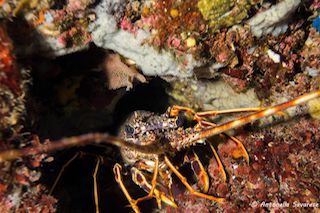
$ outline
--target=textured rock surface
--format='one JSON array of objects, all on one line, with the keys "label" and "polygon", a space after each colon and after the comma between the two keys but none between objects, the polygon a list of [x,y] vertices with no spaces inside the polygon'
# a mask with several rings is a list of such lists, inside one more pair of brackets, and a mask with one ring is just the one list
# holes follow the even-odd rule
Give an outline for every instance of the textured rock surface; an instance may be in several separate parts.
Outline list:
[{"label": "textured rock surface", "polygon": [[269,9],[260,13],[257,14],[248,21],[248,23],[251,27],[251,30],[254,35],[258,37],[272,33],[276,36],[277,36],[282,33],[284,33],[287,29],[287,25],[285,24],[285,20],[287,20],[293,13],[297,8],[300,5],[301,1],[299,0],[285,0],[273,6]]},{"label": "textured rock surface", "polygon": [[237,108],[246,107],[258,107],[260,104],[260,102],[252,89],[242,93],[238,93],[233,90],[231,86],[222,80],[186,80],[184,81],[178,81],[173,83],[173,88],[174,88],[171,92],[172,96],[178,101],[183,103],[183,105],[187,105],[190,107],[200,110],[217,110]]},{"label": "textured rock surface", "polygon": [[187,58],[187,65],[180,64],[171,53],[166,51],[159,51],[147,44],[143,44],[145,40],[151,35],[147,32],[139,29],[136,34],[131,33],[120,29],[118,29],[116,21],[114,17],[106,13],[107,7],[106,9],[107,4],[103,2],[96,7],[97,20],[91,25],[92,37],[93,41],[97,46],[115,51],[122,55],[135,61],[138,67],[140,68],[144,75],[153,76],[168,76],[191,77],[193,68],[199,65],[196,62],[190,54]]}]

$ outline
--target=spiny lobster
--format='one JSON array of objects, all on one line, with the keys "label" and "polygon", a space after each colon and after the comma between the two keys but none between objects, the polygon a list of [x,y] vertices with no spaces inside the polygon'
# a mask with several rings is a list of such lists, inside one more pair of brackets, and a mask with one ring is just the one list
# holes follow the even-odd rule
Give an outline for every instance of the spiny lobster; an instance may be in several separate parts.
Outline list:
[{"label": "spiny lobster", "polygon": [[[113,169],[116,180],[129,202],[132,208],[136,212],[141,212],[137,204],[142,201],[147,199],[156,198],[159,207],[161,207],[161,202],[177,207],[171,192],[171,186],[172,182],[171,177],[173,172],[177,176],[190,193],[201,198],[208,199],[218,203],[223,203],[226,199],[206,194],[209,187],[209,178],[203,166],[195,152],[188,152],[184,159],[194,167],[199,168],[197,175],[203,192],[199,192],[193,189],[186,179],[173,164],[170,159],[177,152],[203,142],[210,137],[222,133],[234,141],[239,149],[235,157],[244,157],[249,164],[249,156],[245,148],[241,142],[234,137],[224,133],[228,130],[242,126],[258,119],[278,113],[290,107],[296,106],[309,101],[309,100],[320,97],[320,90],[305,94],[287,102],[266,108],[247,108],[218,111],[196,112],[189,108],[178,106],[174,106],[168,109],[166,113],[159,115],[144,111],[135,111],[123,126],[118,137],[100,133],[93,133],[61,139],[57,141],[53,141],[34,147],[17,150],[10,150],[0,153],[0,161],[17,159],[16,158],[65,148],[69,146],[82,145],[93,142],[106,143],[112,144],[120,147],[121,153],[124,160],[127,165],[131,166],[132,180],[149,194],[138,199],[133,199],[130,195],[123,182],[121,172],[122,168],[120,164],[116,163]],[[214,116],[231,113],[239,113],[242,112],[251,112],[253,113],[222,124],[215,124],[208,121],[206,117]],[[188,127],[183,126],[181,120],[181,113],[185,113],[191,115],[196,124]],[[226,179],[226,174],[222,164],[213,146],[209,144],[217,161],[223,178]]]}]

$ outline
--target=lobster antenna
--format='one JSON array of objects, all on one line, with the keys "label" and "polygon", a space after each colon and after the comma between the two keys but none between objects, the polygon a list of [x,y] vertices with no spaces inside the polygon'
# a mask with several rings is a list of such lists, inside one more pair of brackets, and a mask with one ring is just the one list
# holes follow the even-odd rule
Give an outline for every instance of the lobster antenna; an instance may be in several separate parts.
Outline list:
[{"label": "lobster antenna", "polygon": [[[163,154],[165,151],[165,147],[160,146],[160,143],[154,143],[147,145],[140,145],[128,142],[119,138],[105,134],[101,133],[91,133],[87,134],[65,138],[55,141],[50,141],[50,143],[43,144],[35,147],[30,147],[22,149],[13,149],[1,152],[0,155],[0,161],[11,160],[26,156],[33,155],[50,152],[77,145],[83,145],[94,142],[99,143],[105,143],[114,145],[120,147],[127,147],[138,151],[143,153],[150,154]],[[299,105],[308,101],[315,98],[320,97],[320,90],[309,93],[298,97],[294,99],[289,101],[243,117],[223,124],[218,125],[208,129],[202,131],[195,135],[192,135],[191,139],[186,138],[188,142],[180,143],[184,146],[190,146],[194,144],[198,141],[202,139],[207,138],[219,134],[228,130],[233,129],[254,121],[258,119],[272,115],[278,112],[291,107]]]},{"label": "lobster antenna", "polygon": [[294,99],[284,103],[274,106],[265,109],[255,113],[245,116],[229,122],[222,124],[216,126],[202,131],[200,135],[194,140],[199,140],[219,134],[228,130],[236,128],[244,125],[254,121],[258,119],[272,115],[278,112],[286,109],[292,107],[296,106],[309,101],[315,98],[320,97],[320,90],[313,92],[302,95]]},{"label": "lobster antenna", "polygon": [[7,161],[16,159],[22,157],[55,151],[65,148],[78,145],[83,145],[88,144],[93,142],[100,143],[105,143],[114,145],[120,147],[127,147],[138,151],[143,153],[150,154],[162,154],[165,150],[161,147],[157,145],[158,143],[146,145],[139,145],[131,143],[116,137],[101,133],[89,133],[83,135],[64,138],[37,146],[33,147],[29,147],[21,149],[13,149],[1,152],[0,153],[0,161]]}]

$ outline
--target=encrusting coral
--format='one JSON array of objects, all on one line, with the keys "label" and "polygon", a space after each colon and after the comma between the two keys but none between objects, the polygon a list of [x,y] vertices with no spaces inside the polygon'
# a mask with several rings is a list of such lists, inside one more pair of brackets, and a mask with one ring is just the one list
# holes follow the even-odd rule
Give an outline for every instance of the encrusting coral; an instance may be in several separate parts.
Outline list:
[{"label": "encrusting coral", "polygon": [[[276,125],[269,126],[259,130],[254,129],[243,131],[241,129],[236,137],[243,142],[250,156],[250,163],[248,164],[242,159],[234,159],[229,155],[236,147],[233,141],[217,137],[211,142],[218,145],[218,153],[228,174],[228,180],[224,182],[215,158],[211,157],[213,153],[209,151],[201,151],[203,158],[210,158],[209,163],[206,168],[211,179],[209,193],[228,198],[226,203],[222,205],[213,206],[211,202],[199,199],[192,195],[188,192],[179,190],[179,185],[176,192],[179,208],[178,212],[223,212],[274,211],[288,209],[303,209],[307,211],[319,204],[319,182],[320,172],[318,166],[320,162],[318,157],[320,152],[318,144],[320,137],[320,124],[319,120],[313,120],[306,116]],[[177,212],[172,207],[168,207],[162,212]],[[199,181],[189,176],[189,181],[194,180]],[[198,188],[197,183],[193,187]]]},{"label": "encrusting coral", "polygon": [[251,7],[258,3],[257,1],[245,0],[236,1],[230,0],[217,0],[213,1],[207,0],[199,0],[197,5],[203,16],[208,22],[209,27],[212,32],[216,32],[222,28],[229,27],[239,23],[248,16],[248,12]]},{"label": "encrusting coral", "polygon": [[[1,23],[0,28],[0,83],[0,150],[3,151],[9,149],[36,145],[40,142],[36,135],[28,134],[22,134],[23,131],[21,126],[22,122],[22,117],[25,113],[25,105],[26,83],[24,71],[20,68],[13,53],[13,44],[6,31],[6,27]],[[38,182],[41,175],[39,168],[42,162],[49,159],[45,153],[39,155],[35,155],[25,159],[21,159],[11,162],[0,162],[0,211],[4,213],[29,211],[32,212],[54,212],[56,200],[51,196],[45,193],[45,187]]]},{"label": "encrusting coral", "polygon": [[24,111],[24,106],[25,86],[26,80],[23,79],[23,72],[19,68],[16,62],[16,59],[13,53],[13,44],[6,31],[6,27],[1,22],[0,27],[0,129],[4,129],[11,126],[15,125],[19,122],[20,116]]}]

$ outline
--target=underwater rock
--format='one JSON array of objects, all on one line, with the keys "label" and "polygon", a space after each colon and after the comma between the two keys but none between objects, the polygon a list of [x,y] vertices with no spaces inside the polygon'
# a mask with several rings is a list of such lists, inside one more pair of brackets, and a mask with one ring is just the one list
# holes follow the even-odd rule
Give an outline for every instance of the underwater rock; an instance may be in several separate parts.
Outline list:
[{"label": "underwater rock", "polygon": [[307,71],[311,76],[318,76],[320,71],[320,66],[319,62],[320,56],[320,51],[319,47],[320,43],[320,33],[318,32],[313,28],[311,28],[308,37],[305,42],[301,52],[301,56],[303,59],[301,65],[302,69]]},{"label": "underwater rock", "polygon": [[[42,103],[48,117],[43,118],[49,125],[29,119],[45,131],[52,131],[54,137],[64,136],[64,131],[74,124],[91,131],[98,125],[100,132],[113,125],[113,111],[122,111],[117,102],[127,92],[121,87],[131,88],[133,79],[146,83],[146,76],[159,76],[167,80],[171,103],[190,107],[196,111],[230,109],[234,108],[268,106],[289,100],[297,96],[319,88],[320,58],[319,20],[318,11],[311,16],[310,9],[302,7],[298,17],[290,19],[302,1],[298,0],[271,1],[260,3],[248,0],[189,0],[183,1],[161,0],[148,1],[106,0],[96,1],[86,0],[76,1],[23,0],[19,1],[0,1],[0,16],[8,20],[15,16],[26,20],[29,31],[17,24],[21,19],[14,19],[11,29],[16,32],[12,37],[20,36],[26,45],[17,42],[17,53],[21,56],[45,53],[55,57],[79,51],[88,47],[90,42],[104,49],[116,52],[102,59],[104,71],[91,80],[86,76],[94,76],[93,72],[83,75],[77,67],[70,78],[65,77],[74,65],[64,70],[47,71],[41,66],[39,73],[32,76],[43,75],[40,81],[61,77],[61,83],[56,83],[53,89],[54,104],[63,106],[61,120],[51,117],[52,107]],[[209,157],[207,170],[212,179],[209,193],[229,198],[229,203],[218,207],[208,200],[200,200],[182,191],[177,197],[180,210],[164,209],[169,211],[196,211],[200,212],[221,211],[250,211],[279,210],[269,207],[253,206],[252,202],[319,201],[319,167],[319,121],[310,118],[319,119],[319,99],[304,105],[293,108],[280,115],[262,119],[234,132],[243,131],[237,135],[248,149],[252,163],[246,164],[242,159],[231,159],[230,152],[235,151],[235,145],[229,141],[216,145],[229,175],[227,184],[221,181],[214,157]],[[20,210],[54,212],[55,201],[37,181],[41,174],[39,169],[46,159],[46,155],[37,155],[14,162],[0,164],[0,212],[10,211],[14,208]],[[16,64],[10,39],[0,30],[0,74],[1,87],[0,150],[23,147],[37,144],[36,139],[22,134],[20,129],[15,129],[9,134],[10,127],[18,124],[24,109],[24,99],[25,93],[23,71]],[[126,64],[119,54],[133,61],[143,74]],[[216,123],[240,116],[236,113],[226,118],[220,117],[214,118]],[[319,9],[319,0],[314,0],[312,4],[315,11]],[[38,61],[29,58],[33,63],[51,65],[44,60]],[[134,93],[134,102],[140,102],[140,96]],[[280,126],[273,121],[284,121]],[[252,15],[251,19],[244,25],[245,20]],[[40,107],[32,99],[35,108]],[[53,72],[62,72],[58,77]],[[83,106],[88,107],[73,113]],[[35,114],[42,109],[33,109]],[[84,62],[92,61],[87,57]]]},{"label": "underwater rock", "polygon": [[208,22],[211,32],[215,32],[225,27],[229,27],[239,23],[248,16],[248,11],[255,3],[254,1],[246,0],[235,1],[231,0],[214,0],[216,1],[208,0],[200,0],[198,3],[198,7],[201,12],[203,16]]},{"label": "underwater rock", "polygon": [[[1,22],[0,27],[0,152],[8,149],[25,147],[33,145],[36,146],[39,142],[37,136],[30,133],[22,133],[22,121],[26,113],[25,101],[27,88],[26,84],[31,80],[27,80],[28,72],[20,67],[17,63],[15,55],[13,54],[14,48],[13,44],[6,31],[6,27]],[[46,154],[32,155],[31,157],[10,162],[0,161],[0,212],[21,212],[27,209],[34,212],[55,212],[54,206],[56,201],[52,196],[45,194],[45,187],[38,183],[41,173],[39,169],[43,161],[48,158]]]},{"label": "underwater rock", "polygon": [[101,5],[105,5],[103,7],[106,11],[107,14],[111,15],[115,18],[117,22],[119,22],[124,13],[126,7],[127,1],[125,0],[105,0],[100,3]]},{"label": "underwater rock", "polygon": [[222,80],[182,80],[178,81],[171,82],[172,88],[169,93],[174,98],[174,102],[190,107],[194,109],[203,111],[208,110],[217,110],[237,108],[248,107],[257,107],[260,105],[260,101],[257,98],[253,89],[249,89],[248,91],[240,93],[235,92],[231,86],[227,83]]},{"label": "underwater rock", "polygon": [[[0,126],[0,151],[15,148],[19,148],[29,146],[34,146],[38,145],[39,141],[38,137],[30,133],[26,133],[22,130],[23,120],[26,114],[25,104],[27,85],[30,81],[28,71],[22,68],[17,64],[16,57],[13,53],[15,48],[13,43],[7,33],[7,29],[2,22],[0,28],[0,80],[0,103],[1,107]],[[23,159],[11,162],[0,162],[0,212],[20,212],[26,209],[36,212],[55,212],[55,206],[56,201],[52,196],[45,194],[46,188],[41,184],[38,181],[41,176],[40,167],[45,160],[49,160],[46,154],[39,154]]]},{"label": "underwater rock", "polygon": [[309,114],[315,119],[320,120],[320,99],[314,99],[316,100],[309,101],[308,104],[309,110]]},{"label": "underwater rock", "polygon": [[139,30],[134,34],[118,28],[117,23],[114,17],[106,13],[105,4],[102,3],[96,7],[95,11],[98,19],[90,26],[93,42],[100,47],[113,50],[122,55],[133,60],[143,73],[144,75],[151,76],[176,76],[181,78],[192,76],[193,67],[199,66],[199,63],[195,61],[191,55],[187,55],[186,58],[185,64],[179,63],[174,56],[169,52],[164,50],[160,52],[148,44],[144,44],[144,42],[150,35],[149,31]]},{"label": "underwater rock", "polygon": [[[43,162],[53,160],[45,154],[38,154],[29,157],[10,162],[8,161],[4,161],[0,162],[0,206],[0,211],[5,213],[16,212],[23,212],[27,209],[31,212],[46,212],[51,213],[56,212],[55,205],[57,200],[50,195],[48,195],[45,187],[38,182],[41,176],[40,168]],[[35,146],[39,145],[39,138],[35,135],[31,135],[21,134],[19,129],[11,129],[11,132],[4,135],[4,131],[1,132],[0,141],[1,151],[14,148],[14,147],[18,148],[30,146]]]},{"label": "underwater rock", "polygon": [[257,37],[261,37],[262,35],[266,35],[271,33],[276,36],[280,35],[280,34],[285,32],[287,30],[287,26],[284,22],[290,17],[300,4],[302,2],[299,0],[284,0],[268,9],[268,10],[261,12],[257,14],[248,21],[248,23],[251,27],[251,30],[253,34]]},{"label": "underwater rock", "polygon": [[7,33],[5,26],[1,22],[0,27],[0,130],[8,128],[17,124],[20,120],[21,116],[25,111],[24,101],[26,90],[25,84],[28,82],[24,78],[27,74],[26,70],[20,69],[16,62],[15,54],[14,56],[13,51],[13,46],[12,42]]},{"label": "underwater rock", "polygon": [[[217,145],[218,153],[228,174],[228,180],[224,182],[216,160],[210,150],[202,151],[201,155],[204,156],[206,151],[210,159],[207,171],[210,178],[210,186],[209,193],[224,197],[226,197],[226,203],[221,205],[213,206],[212,203],[207,203],[190,194],[187,190],[181,192],[176,196],[176,200],[179,206],[179,212],[195,211],[193,203],[197,203],[197,210],[202,213],[206,208],[211,212],[252,212],[277,211],[279,208],[292,209],[295,204],[300,203],[318,204],[320,193],[317,180],[320,176],[320,171],[318,166],[320,162],[319,154],[320,150],[318,144],[320,137],[320,124],[319,120],[313,120],[306,116],[289,120],[276,125],[266,126],[260,129],[256,128],[248,129],[244,131],[240,129],[236,137],[244,144],[250,156],[250,162],[248,165],[244,159],[234,159],[230,154],[230,150],[234,150],[235,144],[232,140],[223,138],[223,136],[213,138],[212,142]],[[176,212],[173,208],[169,206],[161,212]],[[198,189],[197,184],[193,186]]]},{"label": "underwater rock", "polygon": [[[14,26],[9,26],[12,28],[11,36],[19,40],[19,45],[17,45],[17,53],[24,56],[38,54],[40,53],[44,55],[54,57],[68,54],[86,48],[91,40],[91,37],[87,29],[89,23],[94,20],[94,15],[89,8],[93,1],[88,0],[76,1],[55,2],[47,0],[40,0],[34,1],[24,0],[19,2],[11,13],[6,15],[6,18],[10,18],[10,16],[16,17]],[[15,27],[20,28],[17,31]]]}]

